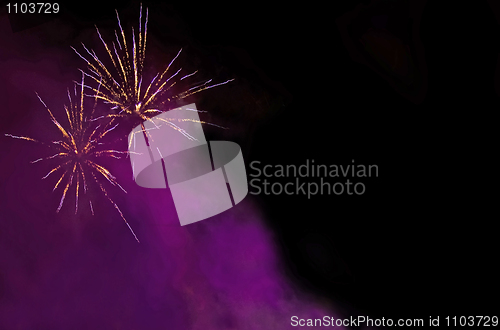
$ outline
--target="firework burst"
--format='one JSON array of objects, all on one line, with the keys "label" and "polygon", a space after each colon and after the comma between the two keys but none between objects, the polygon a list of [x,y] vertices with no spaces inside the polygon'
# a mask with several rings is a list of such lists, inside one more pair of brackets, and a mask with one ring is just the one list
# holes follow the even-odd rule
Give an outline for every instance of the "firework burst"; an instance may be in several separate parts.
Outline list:
[{"label": "firework burst", "polygon": [[[40,143],[58,150],[53,155],[32,161],[32,163],[52,159],[58,159],[58,164],[49,171],[42,179],[58,174],[58,179],[54,186],[53,191],[61,186],[62,194],[56,213],[60,211],[71,186],[75,186],[75,215],[78,211],[79,197],[83,188],[83,194],[87,192],[88,181],[95,182],[100,190],[117,211],[125,222],[137,241],[139,241],[117,204],[112,200],[103,184],[104,179],[114,186],[119,187],[122,191],[126,192],[109,170],[99,163],[98,158],[106,157],[120,158],[119,154],[127,153],[110,149],[103,149],[99,147],[104,143],[100,142],[106,135],[116,128],[118,124],[114,125],[113,118],[104,125],[92,125],[92,120],[84,115],[84,95],[83,90],[84,78],[82,74],[81,89],[78,94],[76,84],[75,85],[73,99],[68,89],[69,106],[64,106],[69,125],[67,128],[60,124],[37,93],[37,96],[48,112],[52,121],[62,136],[61,140],[46,143],[29,137],[5,134],[10,137]],[[90,114],[91,116],[94,112],[97,99],[94,99],[94,106]],[[92,203],[89,199],[90,211],[94,214]]]},{"label": "firework burst", "polygon": [[[105,41],[96,25],[97,32],[113,66],[108,68],[92,49],[90,50],[82,43],[83,48],[89,57],[82,56],[76,49],[72,48],[87,64],[87,72],[80,70],[84,74],[100,85],[103,89],[99,89],[89,86],[84,86],[94,92],[92,96],[103,101],[119,112],[114,114],[109,114],[102,117],[133,117],[140,118],[141,123],[162,112],[165,103],[177,99],[181,99],[210,88],[225,84],[235,79],[231,79],[217,84],[210,84],[212,79],[203,82],[182,92],[173,95],[168,93],[177,82],[195,75],[197,71],[181,76],[181,68],[171,75],[170,68],[181,52],[182,47],[163,72],[158,72],[154,78],[148,83],[143,83],[143,72],[146,49],[148,14],[147,7],[145,21],[143,27],[142,3],[140,7],[138,37],[136,38],[135,32],[132,27],[132,42],[128,44],[117,10],[116,12],[118,23],[119,33],[115,30],[116,40],[110,44]],[[192,138],[189,134],[167,119],[163,119],[166,125],[180,132],[188,138]],[[142,124],[142,131],[146,136],[146,132]],[[200,123],[213,125],[213,124],[201,121]]]}]

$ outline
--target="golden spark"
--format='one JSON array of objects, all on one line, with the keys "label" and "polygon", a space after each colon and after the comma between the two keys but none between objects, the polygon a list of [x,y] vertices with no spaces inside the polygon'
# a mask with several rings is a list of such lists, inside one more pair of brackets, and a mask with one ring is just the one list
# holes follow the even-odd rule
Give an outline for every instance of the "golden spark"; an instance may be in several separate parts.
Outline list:
[{"label": "golden spark", "polygon": [[[109,120],[106,125],[91,125],[92,121],[85,117],[83,104],[84,98],[83,88],[84,84],[84,77],[82,74],[81,89],[78,95],[75,83],[74,94],[75,100],[72,99],[70,91],[68,89],[69,106],[64,106],[69,125],[67,129],[59,123],[50,110],[37,93],[37,97],[47,110],[53,123],[58,129],[62,136],[61,140],[46,143],[29,137],[5,134],[10,137],[40,143],[58,149],[55,154],[31,162],[33,163],[50,159],[58,159],[58,165],[52,168],[42,179],[46,179],[52,174],[59,173],[59,177],[53,189],[54,192],[58,187],[64,187],[58,208],[56,212],[60,211],[71,186],[76,186],[75,193],[75,215],[78,211],[78,202],[81,190],[86,193],[88,180],[95,182],[99,187],[101,191],[118,212],[138,242],[140,242],[120,209],[108,194],[102,183],[103,178],[114,186],[118,187],[126,193],[125,189],[118,183],[115,176],[107,169],[98,163],[98,157],[107,157],[120,158],[119,154],[128,153],[110,149],[100,150],[101,141],[106,135],[116,128],[118,124],[113,126],[113,119]],[[89,201],[90,209],[93,215],[94,213],[91,201]],[[91,113],[94,112],[97,99],[94,99],[94,106]]]},{"label": "golden spark", "polygon": [[[148,11],[147,7],[144,27],[142,23],[142,3],[140,9],[138,38],[136,38],[134,30],[132,27],[132,44],[128,43],[117,11],[115,10],[117,17],[119,29],[119,33],[115,30],[116,42],[106,43],[96,25],[97,32],[113,66],[108,68],[92,49],[88,49],[82,42],[83,47],[90,58],[83,57],[76,49],[72,48],[87,64],[87,72],[80,70],[84,74],[102,86],[102,90],[89,86],[84,86],[94,92],[93,96],[111,105],[111,109],[119,109],[119,114],[109,114],[102,117],[125,117],[134,116],[141,119],[142,133],[147,134],[142,122],[162,112],[162,105],[175,99],[181,99],[210,88],[222,85],[235,79],[231,79],[221,83],[210,85],[211,79],[177,94],[160,98],[177,83],[174,78],[178,76],[182,68],[170,75],[170,68],[181,52],[182,47],[163,72],[158,72],[149,84],[143,84],[143,73],[146,50]],[[189,138],[189,134],[167,119],[162,119],[167,125],[179,131]],[[178,80],[180,81],[196,74],[198,70],[183,76]],[[198,123],[211,124],[200,120]]]}]

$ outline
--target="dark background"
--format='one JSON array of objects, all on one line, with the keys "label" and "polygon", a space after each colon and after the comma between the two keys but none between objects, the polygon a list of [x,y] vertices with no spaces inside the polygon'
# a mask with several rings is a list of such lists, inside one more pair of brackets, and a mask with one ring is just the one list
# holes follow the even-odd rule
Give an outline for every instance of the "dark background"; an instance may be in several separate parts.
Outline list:
[{"label": "dark background", "polygon": [[[150,8],[150,33],[160,39],[183,43],[175,37],[182,35],[217,58],[220,64],[258,90],[254,109],[269,109],[266,115],[220,114],[238,121],[251,121],[249,133],[233,139],[242,145],[247,164],[254,160],[267,164],[303,164],[307,158],[325,164],[349,164],[353,158],[359,164],[378,164],[380,177],[364,180],[367,190],[363,196],[316,196],[309,200],[304,196],[259,196],[258,200],[268,215],[267,220],[278,235],[289,274],[301,287],[341,303],[347,316],[355,314],[391,317],[417,317],[457,315],[493,315],[498,312],[498,249],[496,225],[498,213],[493,210],[494,195],[498,188],[493,181],[493,155],[498,152],[493,140],[499,99],[494,90],[494,78],[499,50],[499,28],[491,7],[483,0],[466,5],[430,1],[424,8],[420,31],[428,72],[428,90],[422,104],[415,105],[396,92],[386,81],[366,67],[352,61],[340,38],[334,19],[353,9],[357,2],[331,2],[326,5],[307,5],[242,2],[220,5],[210,2],[194,3],[187,1],[182,4],[142,3]],[[85,26],[114,19],[114,8],[136,14],[139,3],[86,1],[61,6],[60,18],[73,20]],[[247,53],[252,62],[235,55],[227,47],[237,48]],[[21,30],[37,21],[11,23],[13,28]],[[170,26],[160,17],[175,18],[180,24]]]}]

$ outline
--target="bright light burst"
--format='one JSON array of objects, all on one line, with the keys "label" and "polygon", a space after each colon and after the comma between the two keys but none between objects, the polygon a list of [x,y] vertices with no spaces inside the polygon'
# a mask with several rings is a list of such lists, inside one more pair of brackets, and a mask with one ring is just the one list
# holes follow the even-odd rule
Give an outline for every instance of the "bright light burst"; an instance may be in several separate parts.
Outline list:
[{"label": "bright light burst", "polygon": [[[117,154],[127,153],[109,149],[100,150],[101,141],[107,134],[117,127],[117,124],[113,126],[113,119],[109,120],[106,125],[92,125],[90,118],[84,116],[84,108],[83,104],[84,98],[83,88],[84,84],[84,78],[82,74],[81,89],[78,96],[76,84],[74,90],[74,101],[68,89],[69,106],[64,106],[68,121],[69,127],[65,129],[55,118],[41,98],[37,95],[40,101],[46,108],[52,121],[62,135],[62,140],[45,143],[28,137],[6,134],[6,136],[40,143],[57,149],[56,153],[50,156],[32,161],[34,163],[45,160],[54,159],[59,160],[59,164],[51,169],[42,179],[48,178],[52,174],[60,173],[60,175],[52,191],[64,186],[59,205],[56,212],[60,211],[71,186],[75,186],[75,215],[78,211],[79,197],[83,186],[83,192],[87,193],[87,184],[90,179],[99,186],[100,190],[119,213],[138,242],[140,242],[119,208],[111,198],[101,182],[103,178],[114,186],[118,187],[126,193],[108,169],[98,163],[98,157],[107,157],[120,158]],[[94,214],[92,204],[89,199],[90,211]],[[95,111],[95,102],[91,114]]]},{"label": "bright light burst", "polygon": [[[75,185],[75,215],[78,211],[79,197],[82,189],[86,194],[88,181],[95,182],[105,196],[118,212],[138,242],[139,241],[117,204],[112,200],[102,183],[103,179],[125,191],[108,169],[98,163],[98,158],[106,156],[120,159],[118,155],[128,153],[110,149],[103,150],[99,148],[102,139],[118,125],[113,126],[115,118],[132,117],[141,120],[141,129],[130,136],[129,148],[135,134],[142,132],[147,140],[149,135],[144,125],[145,120],[152,122],[157,130],[164,124],[178,131],[189,139],[196,139],[187,132],[175,124],[173,118],[157,118],[162,122],[159,126],[151,119],[158,114],[170,110],[165,108],[165,103],[178,99],[182,99],[199,92],[228,83],[235,79],[211,85],[212,79],[202,82],[179,93],[172,92],[172,88],[178,82],[195,75],[199,70],[181,76],[182,67],[171,75],[170,68],[181,52],[182,47],[163,72],[158,72],[149,83],[143,83],[143,75],[147,35],[148,9],[143,26],[142,3],[140,7],[138,38],[133,28],[131,45],[127,40],[116,9],[119,33],[115,30],[116,42],[106,43],[96,25],[97,33],[108,55],[112,65],[108,67],[93,51],[81,43],[89,58],[82,56],[76,49],[71,47],[87,64],[87,71],[81,70],[82,76],[81,82],[75,82],[74,101],[68,89],[69,106],[64,106],[69,125],[66,129],[56,119],[41,98],[37,95],[40,101],[48,111],[51,119],[62,135],[62,140],[45,143],[29,137],[5,134],[10,137],[40,143],[57,149],[56,154],[33,161],[35,163],[43,160],[56,159],[60,162],[48,172],[44,179],[56,173],[60,174],[53,190],[61,186],[62,194],[57,212],[61,209],[70,188]],[[92,119],[98,99],[110,105],[112,110],[118,109],[118,113],[112,113]],[[84,116],[84,95],[94,98],[94,106],[88,116]],[[97,87],[88,86],[84,82],[85,76],[97,83]],[[188,121],[219,126],[208,122],[191,119],[174,119],[180,121]],[[108,118],[106,124],[95,125],[96,119]],[[85,87],[94,93],[90,95],[84,93]],[[92,202],[89,201],[90,211],[94,214]],[[193,109],[186,109],[191,111],[204,112]],[[76,86],[80,86],[78,94]]]},{"label": "bright light burst", "polygon": [[[132,27],[132,44],[127,43],[117,10],[116,12],[119,29],[119,35],[115,29],[116,44],[114,40],[110,45],[104,41],[98,28],[96,30],[113,66],[108,68],[92,49],[90,50],[82,43],[84,49],[89,57],[83,57],[74,47],[73,50],[88,64],[88,72],[81,71],[104,88],[100,90],[90,86],[85,86],[94,92],[93,96],[111,105],[111,108],[120,110],[117,114],[109,114],[103,117],[127,117],[132,116],[139,117],[142,122],[164,111],[162,108],[165,103],[175,99],[181,99],[210,88],[225,84],[233,80],[231,79],[221,83],[210,85],[211,79],[174,95],[168,95],[168,91],[177,83],[174,78],[178,76],[182,68],[170,75],[170,68],[181,52],[182,47],[163,72],[156,74],[149,84],[143,82],[143,72],[146,49],[148,14],[147,7],[144,26],[142,26],[142,3],[140,9],[138,39]],[[165,120],[166,124],[182,133],[186,133],[173,123]],[[198,70],[183,76],[178,81],[182,80],[196,74]]]}]

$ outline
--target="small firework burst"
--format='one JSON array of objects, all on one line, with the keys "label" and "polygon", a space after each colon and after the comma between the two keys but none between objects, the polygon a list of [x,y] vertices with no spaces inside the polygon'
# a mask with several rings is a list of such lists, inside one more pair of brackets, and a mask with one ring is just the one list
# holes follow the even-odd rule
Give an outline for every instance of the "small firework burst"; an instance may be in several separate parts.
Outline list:
[{"label": "small firework burst", "polygon": [[[147,8],[144,26],[142,20],[142,3],[140,7],[138,37],[136,38],[135,32],[132,27],[132,43],[128,44],[117,10],[116,12],[119,29],[119,33],[115,30],[116,40],[110,43],[105,42],[98,28],[95,28],[113,66],[108,68],[92,49],[90,50],[82,43],[84,49],[89,57],[82,56],[76,49],[72,47],[75,52],[87,63],[87,71],[79,70],[101,86],[102,90],[89,86],[84,86],[94,92],[92,96],[102,100],[110,105],[111,109],[119,111],[114,114],[109,114],[103,117],[138,117],[142,122],[164,111],[164,103],[177,99],[181,99],[210,88],[225,84],[233,80],[231,79],[221,83],[211,85],[212,79],[203,82],[195,86],[174,95],[168,93],[176,83],[196,74],[198,70],[180,77],[182,68],[170,75],[170,68],[181,52],[182,47],[163,72],[158,72],[149,83],[143,83],[143,72],[146,49],[148,14]],[[169,125],[174,129],[179,130],[176,125]]]},{"label": "small firework burst", "polygon": [[[59,187],[63,190],[59,205],[56,212],[60,212],[70,187],[75,185],[75,215],[78,211],[79,197],[82,189],[86,193],[89,180],[96,183],[100,190],[117,211],[125,222],[137,241],[140,242],[117,205],[112,199],[103,185],[104,179],[113,185],[118,187],[126,193],[125,189],[118,183],[115,176],[97,160],[101,157],[121,158],[118,156],[127,152],[109,149],[103,149],[101,140],[117,126],[112,118],[104,125],[92,124],[92,120],[84,115],[84,95],[83,90],[84,78],[82,74],[81,89],[78,94],[75,83],[73,99],[68,89],[69,106],[64,106],[69,125],[67,128],[60,124],[37,93],[37,96],[48,112],[52,121],[62,135],[62,139],[46,143],[29,137],[6,134],[8,137],[41,143],[57,150],[53,155],[32,161],[34,163],[45,160],[56,159],[60,162],[43,177],[44,180],[53,174],[60,174],[54,186],[53,192]],[[89,201],[90,211],[94,214],[92,202]],[[95,111],[96,99],[94,99],[94,105],[91,114]]]}]

